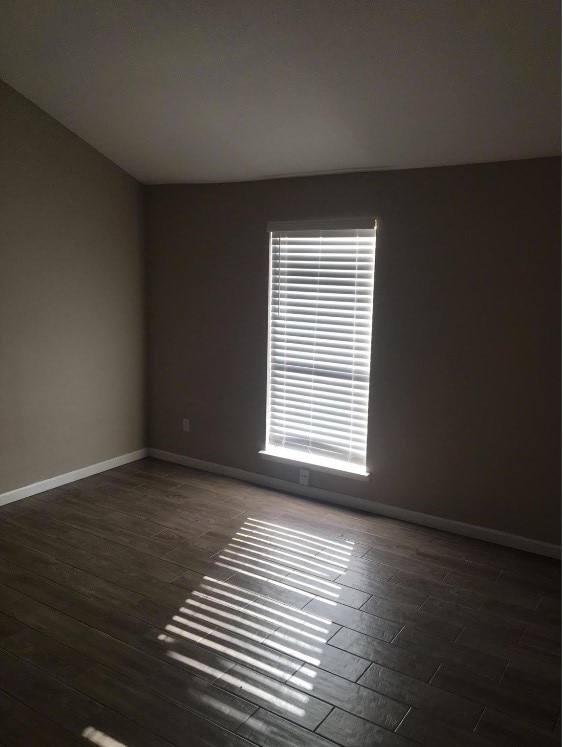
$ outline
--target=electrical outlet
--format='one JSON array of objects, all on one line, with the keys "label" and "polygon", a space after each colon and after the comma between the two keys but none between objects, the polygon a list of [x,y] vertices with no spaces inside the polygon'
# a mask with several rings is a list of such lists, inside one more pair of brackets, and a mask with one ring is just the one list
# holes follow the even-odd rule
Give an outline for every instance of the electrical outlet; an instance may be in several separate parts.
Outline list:
[{"label": "electrical outlet", "polygon": [[300,470],[299,468],[299,484],[307,486],[309,485],[309,478],[310,470],[305,468],[301,468]]},{"label": "electrical outlet", "polygon": [[183,418],[182,425],[184,433],[185,432],[189,432],[190,430],[190,420],[187,418]]}]

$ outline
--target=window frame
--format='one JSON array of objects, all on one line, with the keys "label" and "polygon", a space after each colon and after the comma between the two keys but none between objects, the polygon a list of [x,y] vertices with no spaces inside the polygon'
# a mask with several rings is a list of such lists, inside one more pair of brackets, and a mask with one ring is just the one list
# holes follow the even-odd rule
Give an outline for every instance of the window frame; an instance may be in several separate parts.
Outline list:
[{"label": "window frame", "polygon": [[[281,231],[345,230],[362,229],[375,230],[379,233],[380,227],[374,215],[351,218],[301,221],[276,221],[267,223],[268,253],[268,311],[267,334],[267,374],[266,423],[264,447],[259,453],[262,459],[307,468],[313,471],[323,472],[361,481],[369,481],[370,473],[368,466],[368,440],[366,434],[366,463],[365,468],[358,464],[335,460],[338,464],[332,465],[324,464],[316,459],[315,455],[283,447],[284,453],[277,453],[283,449],[269,443],[271,399],[271,344],[272,326],[271,319],[273,274],[272,269],[272,246],[271,233]],[[368,391],[368,415],[365,420],[369,435],[369,404],[371,384],[370,380]],[[371,293],[375,296],[375,276]],[[373,316],[370,337],[373,342]],[[370,379],[371,377],[371,360],[370,362]]]}]

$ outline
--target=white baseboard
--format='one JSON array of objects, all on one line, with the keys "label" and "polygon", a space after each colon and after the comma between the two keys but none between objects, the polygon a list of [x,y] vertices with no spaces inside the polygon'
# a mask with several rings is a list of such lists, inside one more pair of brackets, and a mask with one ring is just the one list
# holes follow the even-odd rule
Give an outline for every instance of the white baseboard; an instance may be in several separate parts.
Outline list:
[{"label": "white baseboard", "polygon": [[149,448],[149,455],[155,458],[226,476],[286,492],[300,495],[318,500],[400,520],[529,552],[553,558],[561,558],[561,546],[494,529],[466,523],[367,500],[318,488],[307,486],[273,477],[213,463],[157,449]]},{"label": "white baseboard", "polygon": [[59,475],[4,493],[0,494],[0,506],[73,482],[92,475],[97,474],[122,465],[147,457],[150,450],[146,448],[126,454],[85,467],[63,474]]}]

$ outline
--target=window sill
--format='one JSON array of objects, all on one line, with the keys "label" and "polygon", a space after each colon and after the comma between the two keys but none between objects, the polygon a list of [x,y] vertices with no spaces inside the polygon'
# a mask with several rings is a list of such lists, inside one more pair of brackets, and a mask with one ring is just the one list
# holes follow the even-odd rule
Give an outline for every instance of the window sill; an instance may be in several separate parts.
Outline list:
[{"label": "window sill", "polygon": [[259,451],[260,456],[264,459],[307,468],[312,470],[336,475],[360,481],[367,481],[369,478],[369,473],[362,467],[344,462],[339,462],[336,460],[331,460],[287,449],[269,447],[268,449]]}]

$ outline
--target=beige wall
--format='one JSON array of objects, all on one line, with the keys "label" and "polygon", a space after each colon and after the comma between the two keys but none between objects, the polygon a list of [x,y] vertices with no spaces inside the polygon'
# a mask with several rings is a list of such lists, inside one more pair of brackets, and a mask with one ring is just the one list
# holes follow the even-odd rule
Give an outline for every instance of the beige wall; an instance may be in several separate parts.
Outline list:
[{"label": "beige wall", "polygon": [[[260,473],[296,480],[298,470],[259,459],[265,425],[268,249],[265,225],[268,221],[373,214],[379,219],[368,458],[373,473],[368,485],[313,472],[310,484],[397,506],[553,542],[559,541],[559,409],[560,159],[541,159],[485,165],[276,180],[233,184],[152,186],[146,188],[149,265],[150,446]],[[191,417],[192,433],[181,432],[181,417]]]},{"label": "beige wall", "polygon": [[141,189],[137,182],[34,105],[4,84],[0,88],[0,493],[144,447],[143,388],[143,338],[144,334]]},{"label": "beige wall", "polygon": [[[371,500],[554,542],[559,541],[560,444],[559,425],[560,159],[542,159],[508,163],[227,184],[145,187],[149,278],[149,394],[150,446],[285,479],[297,480],[297,470],[258,458],[264,439],[268,252],[266,222],[375,213],[378,223],[375,309],[368,458],[373,476],[367,485],[314,472],[310,484]],[[0,82],[0,493],[144,447],[144,331],[143,224],[140,186],[116,166],[17,93]],[[181,418],[191,417],[192,433],[182,433]]]}]

